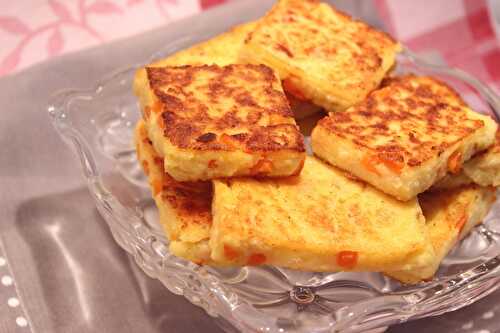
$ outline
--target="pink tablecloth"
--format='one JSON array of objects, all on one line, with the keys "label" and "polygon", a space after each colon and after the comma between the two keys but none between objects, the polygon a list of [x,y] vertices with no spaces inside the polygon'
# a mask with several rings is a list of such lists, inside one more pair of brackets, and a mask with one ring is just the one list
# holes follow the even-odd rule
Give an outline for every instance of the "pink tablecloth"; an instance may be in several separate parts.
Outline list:
[{"label": "pink tablecloth", "polygon": [[[0,75],[8,74],[60,54],[85,48],[115,39],[137,34],[174,20],[197,13],[204,9],[230,0],[43,0],[37,1],[22,0],[3,3],[0,18]],[[500,53],[499,42],[493,29],[494,23],[490,14],[486,0],[445,0],[441,1],[427,0],[416,2],[412,0],[375,0],[380,16],[393,35],[416,51],[431,53],[450,65],[462,68],[499,89],[500,87]]]},{"label": "pink tablecloth", "polygon": [[493,14],[500,12],[500,2],[495,0],[491,1],[481,0],[422,0],[418,1],[410,0],[376,0],[377,8],[382,19],[394,37],[404,42],[408,47],[417,52],[430,54],[451,66],[460,68],[476,76],[500,92],[500,47],[499,36],[500,30],[495,31],[495,26],[498,30],[500,22],[496,21]]},{"label": "pink tablecloth", "polygon": [[[197,13],[207,8],[231,0],[38,0],[20,0],[3,3],[0,15],[0,75],[12,73],[33,64],[64,53],[85,48],[115,39],[137,34],[174,20]],[[453,66],[459,67],[475,75],[496,88],[500,88],[500,54],[499,41],[495,33],[491,10],[486,0],[423,0],[418,2],[411,0],[375,0],[379,15],[393,35],[415,51],[432,54],[436,58]]]}]

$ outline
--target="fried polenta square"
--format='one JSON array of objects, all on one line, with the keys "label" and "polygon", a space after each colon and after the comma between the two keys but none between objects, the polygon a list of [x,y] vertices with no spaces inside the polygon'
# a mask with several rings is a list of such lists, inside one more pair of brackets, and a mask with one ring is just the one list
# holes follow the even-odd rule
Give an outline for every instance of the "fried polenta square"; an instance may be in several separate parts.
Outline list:
[{"label": "fried polenta square", "polygon": [[400,45],[384,33],[335,9],[331,5],[312,0],[280,0],[257,24],[255,30],[250,33],[241,52],[242,59],[252,63],[265,64],[278,71],[285,90],[300,99],[309,100],[329,111],[341,111],[363,100],[369,92],[376,88],[389,70],[394,66],[396,53],[400,51]]},{"label": "fried polenta square", "polygon": [[312,146],[315,154],[329,163],[345,170],[385,192],[401,200],[408,200],[423,192],[449,172],[456,174],[460,172],[463,162],[478,152],[486,149],[494,143],[497,123],[489,117],[472,111],[453,89],[437,79],[423,76],[406,75],[401,77],[388,79],[382,88],[371,93],[364,101],[342,113],[333,113],[319,121],[312,134]]},{"label": "fried polenta square", "polygon": [[151,187],[152,195],[159,212],[159,221],[170,241],[169,247],[172,254],[199,264],[213,264],[210,259],[210,250],[208,243],[212,221],[211,209],[212,197],[212,182],[178,182],[164,171],[163,162],[154,149],[151,142],[148,138],[144,122],[140,120],[136,127],[135,134],[136,154]]},{"label": "fried polenta square", "polygon": [[[165,58],[157,60],[146,66],[149,67],[161,67],[172,66],[195,65],[210,65],[214,64],[222,66],[241,63],[240,54],[241,49],[247,36],[256,26],[257,22],[250,22],[235,27],[230,30],[208,40],[179,51]],[[302,119],[308,116],[321,111],[322,108],[306,101],[297,99],[293,95],[287,94],[288,99],[294,115],[295,119]],[[136,73],[134,77],[133,88],[137,96],[142,96],[142,92],[148,85],[147,71],[145,67],[141,67]]]},{"label": "fried polenta square", "polygon": [[313,157],[307,156],[301,175],[278,179],[234,178],[214,181],[214,195],[212,209],[213,221],[209,243],[214,261],[228,265],[272,265],[308,271],[380,271],[409,269],[428,265],[434,254],[428,238],[423,215],[416,200],[401,202],[364,183],[350,179],[340,170],[328,165]]},{"label": "fried polenta square", "polygon": [[492,187],[483,187],[476,185],[469,185],[453,189],[429,193],[431,192],[422,193],[418,199],[424,214],[429,235],[435,254],[434,260],[428,266],[410,270],[385,273],[388,275],[405,283],[416,283],[432,279],[438,269],[441,262],[454,246],[471,231],[473,227],[481,223],[495,201],[496,197],[496,190]]},{"label": "fried polenta square", "polygon": [[300,173],[305,157],[304,139],[294,120],[292,112],[281,87],[281,83],[274,71],[264,65],[237,64],[225,66],[212,65],[146,68],[149,85],[139,92],[143,104],[143,116],[149,136],[156,150],[164,160],[165,171],[178,181],[205,180],[224,177],[247,176],[273,177],[294,175]]}]

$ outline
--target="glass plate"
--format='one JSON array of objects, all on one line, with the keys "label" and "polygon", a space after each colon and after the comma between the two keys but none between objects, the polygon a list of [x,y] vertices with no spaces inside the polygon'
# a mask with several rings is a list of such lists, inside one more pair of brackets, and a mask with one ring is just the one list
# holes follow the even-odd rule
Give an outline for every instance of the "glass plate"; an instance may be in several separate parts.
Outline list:
[{"label": "glass plate", "polygon": [[[378,273],[326,273],[304,272],[267,266],[221,269],[199,266],[174,256],[168,251],[168,243],[157,221],[157,213],[144,176],[137,162],[132,143],[133,128],[140,115],[137,102],[130,89],[135,66],[118,72],[96,84],[96,88],[86,91],[66,91],[55,95],[48,108],[53,124],[63,139],[73,148],[83,167],[83,172],[98,209],[108,224],[116,242],[134,257],[136,262],[150,277],[159,279],[171,292],[184,296],[194,304],[202,307],[210,315],[219,319],[227,330],[278,332],[322,332],[382,330],[389,325],[414,319],[437,315],[463,307],[491,293],[500,286],[500,202],[496,203],[484,224],[478,227],[448,255],[433,281],[413,286],[404,286]],[[436,75],[455,87],[476,110],[497,116],[500,106],[499,98],[488,88],[472,77],[458,70],[427,64],[406,50],[400,55],[396,71]],[[174,43],[156,56],[164,56],[200,41],[207,36],[186,37]]]}]

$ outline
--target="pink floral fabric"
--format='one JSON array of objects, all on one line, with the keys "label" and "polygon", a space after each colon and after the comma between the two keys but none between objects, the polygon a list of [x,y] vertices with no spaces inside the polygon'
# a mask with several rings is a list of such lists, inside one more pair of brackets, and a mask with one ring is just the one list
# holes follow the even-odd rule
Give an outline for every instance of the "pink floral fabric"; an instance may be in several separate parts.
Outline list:
[{"label": "pink floral fabric", "polygon": [[[14,72],[33,64],[64,53],[74,51],[96,45],[100,43],[140,33],[177,19],[198,13],[204,9],[230,0],[20,0],[2,2],[0,14],[0,76]],[[486,0],[449,0],[445,1],[425,0],[420,1],[408,0],[375,0],[380,16],[395,37],[417,52],[438,55],[439,59],[453,66],[459,67],[477,76],[500,90],[500,46],[496,36]]]},{"label": "pink floral fabric", "polygon": [[221,3],[226,0],[41,0],[37,1],[29,0],[5,1],[1,4],[0,18],[0,76],[12,73],[33,64],[61,54],[89,47],[108,41],[137,34],[154,28],[161,25],[199,12],[204,9]]}]

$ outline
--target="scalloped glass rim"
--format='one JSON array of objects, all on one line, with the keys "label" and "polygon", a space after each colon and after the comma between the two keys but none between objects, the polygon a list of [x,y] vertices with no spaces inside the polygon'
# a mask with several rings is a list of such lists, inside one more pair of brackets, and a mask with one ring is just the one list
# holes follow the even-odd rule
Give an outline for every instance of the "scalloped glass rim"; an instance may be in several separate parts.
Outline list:
[{"label": "scalloped glass rim", "polygon": [[[114,106],[123,102],[130,112],[137,112],[130,88],[131,77],[138,66],[133,66],[114,74],[97,84],[96,88],[84,91],[66,91],[59,93],[52,98],[48,108],[52,122],[64,141],[72,147],[79,159],[90,191],[94,198],[98,209],[108,224],[117,243],[134,257],[136,262],[150,277],[159,279],[171,292],[183,295],[194,304],[202,307],[212,316],[224,319],[226,330],[238,329],[245,331],[291,332],[310,331],[324,332],[343,331],[361,331],[378,328],[413,319],[436,315],[455,310],[472,303],[497,289],[500,278],[500,250],[484,259],[482,254],[478,265],[459,273],[414,286],[386,287],[374,293],[368,282],[360,282],[358,278],[350,280],[351,276],[336,278],[334,274],[320,280],[309,279],[307,284],[290,283],[290,276],[294,274],[286,270],[270,267],[259,268],[261,274],[286,281],[288,287],[278,292],[241,285],[254,268],[244,268],[227,273],[222,270],[199,266],[171,255],[168,250],[168,243],[160,229],[154,227],[146,221],[145,210],[137,208],[143,203],[125,204],[117,198],[117,192],[106,184],[103,168],[111,162],[102,162],[93,140],[96,118],[88,118],[81,109],[87,108],[87,113],[100,112],[95,109],[112,109],[111,116],[121,118]],[[473,88],[495,117],[499,120],[500,98],[490,89],[475,78],[462,71],[427,63],[406,49],[399,57],[398,70],[433,73],[455,79]],[[373,294],[363,299],[335,301],[335,306],[325,306],[319,301],[329,299],[320,295],[321,290],[369,290]],[[134,159],[130,143],[119,142],[124,129],[119,129],[106,145],[111,151],[112,163],[121,163],[122,156]],[[201,40],[207,36],[185,37],[174,42],[153,58],[166,55]],[[294,320],[292,315],[278,315],[261,311],[267,307],[280,306],[285,303],[289,303],[296,307],[297,317],[306,318],[301,321]],[[133,176],[133,161],[126,159],[125,166],[119,165],[120,171],[133,186],[141,186],[140,176]],[[500,233],[481,226],[476,232],[496,243],[500,239]],[[250,302],[248,295],[273,295],[274,299]],[[126,121],[125,131],[134,124],[120,111]],[[500,213],[499,208],[493,217],[496,222]],[[310,311],[309,304],[317,307]]]}]

